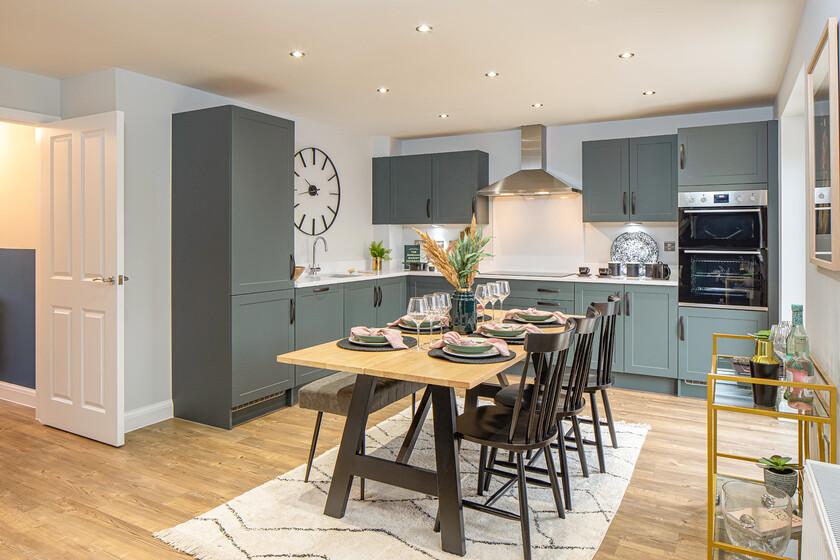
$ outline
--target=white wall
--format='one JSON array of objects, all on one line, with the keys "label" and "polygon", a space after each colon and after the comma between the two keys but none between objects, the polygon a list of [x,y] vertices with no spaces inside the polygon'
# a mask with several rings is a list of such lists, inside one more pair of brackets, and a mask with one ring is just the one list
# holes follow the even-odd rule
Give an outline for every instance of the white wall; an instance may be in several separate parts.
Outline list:
[{"label": "white wall", "polygon": [[39,172],[40,158],[35,127],[23,125],[0,122],[0,248],[33,249],[38,248],[39,230]]},{"label": "white wall", "polygon": [[[811,350],[815,359],[833,379],[836,385],[840,383],[840,296],[840,273],[829,272],[806,261],[805,266],[805,314],[806,328],[811,338]],[[804,65],[809,61],[821,32],[830,16],[840,17],[840,0],[807,0],[776,103],[777,110],[784,116],[788,114],[787,109],[804,105],[804,95],[801,88]],[[800,147],[795,138],[805,130],[798,121],[782,118],[780,135],[784,138],[789,136],[794,139],[783,145],[782,162],[789,166],[790,175],[782,168],[782,193],[801,198],[798,207],[791,212],[792,217],[787,231],[783,228],[782,235],[795,234],[805,240],[806,218],[802,191],[805,155],[804,138]],[[789,260],[784,254],[781,264],[783,269],[790,263],[798,268],[799,258]],[[807,249],[802,242],[798,242],[803,252]],[[789,212],[786,206],[782,212]]]},{"label": "white wall", "polygon": [[[664,253],[663,246],[664,241],[677,241],[677,223],[628,226],[621,224],[582,224],[581,198],[560,199],[553,197],[530,199],[491,199],[491,220],[494,235],[493,250],[495,258],[482,268],[526,270],[574,270],[583,263],[593,266],[607,262],[612,238],[625,231],[640,229],[652,235],[659,244],[661,260],[676,265],[676,253]],[[582,185],[582,141],[626,137],[671,134],[683,127],[766,120],[773,118],[772,107],[756,108],[617,121],[547,127],[547,169],[576,187]],[[520,161],[519,130],[508,130],[481,134],[403,140],[399,142],[399,154],[409,154],[474,149],[489,152],[490,182],[495,181],[519,169]],[[532,228],[524,225],[539,222],[563,224],[562,228],[547,228],[538,236],[531,235]]]},{"label": "white wall", "polygon": [[[171,117],[173,113],[226,104],[234,104],[276,114],[243,102],[121,69],[109,69],[63,81],[62,117],[66,118],[117,109],[125,113],[125,242],[126,272],[132,278],[126,288],[126,364],[125,397],[128,426],[138,427],[145,422],[164,418],[171,413],[170,197]],[[388,149],[388,142],[284,114],[278,114],[296,122],[296,148],[315,146],[322,148],[333,158],[342,181],[342,203],[336,223],[325,235],[330,250],[318,258],[325,270],[338,270],[351,266],[364,266],[366,246],[372,236],[370,191],[372,158],[375,149]],[[298,263],[307,263],[312,239],[296,231],[295,253]]]},{"label": "white wall", "polygon": [[0,107],[25,112],[57,116],[61,112],[60,101],[61,90],[59,80],[57,79],[3,67],[0,67]]}]

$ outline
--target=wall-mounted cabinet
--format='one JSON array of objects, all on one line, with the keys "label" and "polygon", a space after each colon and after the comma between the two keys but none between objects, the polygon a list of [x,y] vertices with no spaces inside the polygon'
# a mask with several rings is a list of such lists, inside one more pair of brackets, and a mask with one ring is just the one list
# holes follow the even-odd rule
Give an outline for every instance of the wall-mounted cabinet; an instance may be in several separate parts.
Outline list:
[{"label": "wall-mounted cabinet", "polygon": [[474,213],[478,223],[486,224],[489,220],[489,206],[487,198],[476,195],[476,191],[488,184],[489,170],[489,161],[487,152],[469,151],[373,158],[373,224],[454,224],[469,223]]},{"label": "wall-mounted cabinet", "polygon": [[679,165],[678,182],[680,190],[714,190],[700,187],[727,185],[726,190],[762,188],[755,185],[768,184],[768,122],[756,122],[686,128],[678,129],[679,155]]},{"label": "wall-mounted cabinet", "polygon": [[592,141],[583,142],[583,222],[677,221],[677,135],[666,135],[649,137]]}]

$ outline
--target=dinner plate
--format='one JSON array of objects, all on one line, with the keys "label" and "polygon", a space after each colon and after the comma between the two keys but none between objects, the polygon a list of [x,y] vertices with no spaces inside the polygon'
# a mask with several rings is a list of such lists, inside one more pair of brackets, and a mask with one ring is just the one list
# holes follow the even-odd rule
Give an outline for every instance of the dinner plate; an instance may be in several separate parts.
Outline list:
[{"label": "dinner plate", "polygon": [[541,324],[547,324],[556,323],[557,321],[553,315],[542,321],[528,320],[515,315],[511,318],[515,321],[520,323]]},{"label": "dinner plate", "polygon": [[360,340],[353,336],[351,336],[347,339],[352,343],[362,346],[386,346],[390,344],[386,339],[384,342],[368,342]]},{"label": "dinner plate", "polygon": [[467,354],[456,352],[451,350],[447,347],[442,348],[443,352],[450,355],[461,358],[469,358],[476,359],[492,357],[499,355],[500,351],[494,345],[491,349],[485,352],[477,354]]}]

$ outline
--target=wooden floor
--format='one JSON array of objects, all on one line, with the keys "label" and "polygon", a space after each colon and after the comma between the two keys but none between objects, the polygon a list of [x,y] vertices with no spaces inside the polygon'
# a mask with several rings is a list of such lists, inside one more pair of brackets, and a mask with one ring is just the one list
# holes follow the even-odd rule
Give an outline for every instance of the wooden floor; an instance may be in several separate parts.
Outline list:
[{"label": "wooden floor", "polygon": [[[151,534],[212,508],[306,461],[315,414],[295,408],[279,411],[227,432],[179,420],[171,420],[128,434],[124,448],[116,449],[39,425],[32,410],[0,401],[0,559],[128,558],[133,559],[187,558],[154,539]],[[652,427],[620,509],[595,559],[602,560],[703,559],[705,550],[706,418],[704,401],[616,390],[611,393],[616,417],[625,421],[647,423]],[[744,431],[735,418],[728,418],[721,441],[754,448],[755,454],[766,454],[792,442],[793,425],[767,420],[753,430]],[[320,450],[337,445],[344,422],[338,417],[324,417]],[[406,400],[371,416],[374,424],[408,405]],[[769,441],[776,449],[765,448]]]}]

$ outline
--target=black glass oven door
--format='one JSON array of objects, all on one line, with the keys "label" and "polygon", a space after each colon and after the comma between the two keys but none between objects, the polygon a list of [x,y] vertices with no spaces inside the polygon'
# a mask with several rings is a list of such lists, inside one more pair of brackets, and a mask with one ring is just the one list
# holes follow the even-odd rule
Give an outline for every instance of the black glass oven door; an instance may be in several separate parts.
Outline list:
[{"label": "black glass oven door", "polygon": [[679,301],[683,303],[691,303],[732,306],[767,307],[767,273],[766,250],[730,251],[680,250],[680,262]]},{"label": "black glass oven door", "polygon": [[681,248],[719,248],[723,249],[760,248],[765,246],[765,229],[764,219],[766,208],[760,207],[742,207],[740,208],[686,208],[680,209],[679,242]]}]

